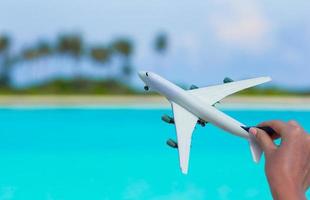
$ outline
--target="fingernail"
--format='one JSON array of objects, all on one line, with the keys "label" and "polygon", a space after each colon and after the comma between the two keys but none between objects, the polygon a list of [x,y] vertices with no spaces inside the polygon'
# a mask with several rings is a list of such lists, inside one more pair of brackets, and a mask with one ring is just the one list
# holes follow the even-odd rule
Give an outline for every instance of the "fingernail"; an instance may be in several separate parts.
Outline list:
[{"label": "fingernail", "polygon": [[258,131],[254,128],[250,128],[249,131],[249,132],[255,136],[256,136],[257,132]]}]

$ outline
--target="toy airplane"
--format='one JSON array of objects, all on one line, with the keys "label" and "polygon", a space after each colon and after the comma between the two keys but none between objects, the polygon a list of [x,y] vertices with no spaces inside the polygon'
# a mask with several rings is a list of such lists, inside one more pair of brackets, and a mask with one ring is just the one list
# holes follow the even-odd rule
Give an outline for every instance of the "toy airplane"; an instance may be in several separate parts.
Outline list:
[{"label": "toy airplane", "polygon": [[[203,126],[207,123],[211,123],[220,128],[230,133],[248,140],[253,160],[258,163],[262,154],[262,150],[252,135],[248,133],[248,127],[222,112],[214,107],[214,105],[227,96],[242,90],[270,81],[271,77],[263,77],[239,81],[235,82],[228,78],[224,78],[224,84],[202,88],[192,85],[189,91],[184,90],[158,75],[156,73],[140,71],[139,76],[145,84],[144,90],[148,90],[151,89],[166,97],[170,101],[173,111],[174,118],[165,115],[161,118],[168,123],[175,124],[177,136],[177,143],[170,138],[167,142],[168,145],[174,148],[178,148],[180,165],[182,173],[187,174],[188,171],[189,157],[192,133],[197,123]],[[268,130],[268,127],[262,127],[269,132],[273,132],[273,130]]]}]

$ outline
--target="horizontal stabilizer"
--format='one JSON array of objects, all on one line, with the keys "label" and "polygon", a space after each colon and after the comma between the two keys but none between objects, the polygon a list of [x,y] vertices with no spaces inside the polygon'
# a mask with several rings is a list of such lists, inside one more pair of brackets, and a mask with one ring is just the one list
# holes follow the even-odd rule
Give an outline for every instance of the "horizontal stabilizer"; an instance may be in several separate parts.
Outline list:
[{"label": "horizontal stabilizer", "polygon": [[251,134],[249,134],[249,144],[252,157],[254,162],[259,163],[262,153],[263,152],[260,146],[257,142],[255,137]]}]

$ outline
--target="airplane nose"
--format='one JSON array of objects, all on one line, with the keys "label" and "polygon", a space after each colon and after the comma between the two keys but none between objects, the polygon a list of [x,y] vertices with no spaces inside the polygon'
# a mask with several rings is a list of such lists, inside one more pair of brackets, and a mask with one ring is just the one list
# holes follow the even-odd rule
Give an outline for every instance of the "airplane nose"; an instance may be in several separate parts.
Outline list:
[{"label": "airplane nose", "polygon": [[139,71],[138,74],[140,78],[143,76],[143,71]]},{"label": "airplane nose", "polygon": [[138,73],[139,77],[143,80],[146,75],[147,72],[143,71],[139,71]]}]

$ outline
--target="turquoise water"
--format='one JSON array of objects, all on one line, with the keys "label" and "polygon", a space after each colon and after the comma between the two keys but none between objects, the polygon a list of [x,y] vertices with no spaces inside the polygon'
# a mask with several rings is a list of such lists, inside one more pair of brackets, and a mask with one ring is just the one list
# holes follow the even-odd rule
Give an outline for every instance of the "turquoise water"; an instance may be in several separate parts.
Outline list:
[{"label": "turquoise water", "polygon": [[[82,200],[89,199],[93,200],[118,199],[153,199],[158,200],[169,199],[223,199],[271,199],[263,168],[264,161],[257,165],[252,162],[246,141],[228,134],[209,124],[205,128],[197,127],[193,137],[189,175],[185,176],[179,172],[177,151],[166,146],[165,141],[169,138],[175,138],[174,127],[160,121],[161,114],[172,112],[168,110],[128,109],[0,109],[0,200],[8,199],[33,200],[68,200]],[[301,123],[306,129],[310,131],[310,112],[292,111],[223,110],[228,114],[249,125],[253,125],[267,119],[280,119],[284,120],[295,119]]]}]

